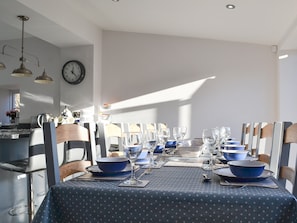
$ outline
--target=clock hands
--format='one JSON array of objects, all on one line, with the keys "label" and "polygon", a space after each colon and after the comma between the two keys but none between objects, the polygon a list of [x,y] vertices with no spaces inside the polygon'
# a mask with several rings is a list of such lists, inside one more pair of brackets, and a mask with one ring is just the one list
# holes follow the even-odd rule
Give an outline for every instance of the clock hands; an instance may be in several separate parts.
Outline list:
[{"label": "clock hands", "polygon": [[74,71],[74,67],[73,66],[71,72],[76,78],[77,76],[77,75]]}]

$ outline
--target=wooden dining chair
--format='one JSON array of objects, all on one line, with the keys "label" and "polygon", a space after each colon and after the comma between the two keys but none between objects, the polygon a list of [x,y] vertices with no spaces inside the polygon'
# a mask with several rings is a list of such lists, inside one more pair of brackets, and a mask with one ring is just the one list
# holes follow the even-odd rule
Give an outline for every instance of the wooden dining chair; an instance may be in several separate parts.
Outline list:
[{"label": "wooden dining chair", "polygon": [[274,122],[274,127],[273,142],[271,155],[270,160],[270,169],[275,171],[276,175],[275,177],[285,186],[288,180],[291,184],[292,188],[292,193],[297,197],[297,179],[296,175],[297,171],[296,172],[297,166],[297,156],[291,158],[294,164],[295,162],[295,167],[289,166],[290,153],[291,154],[293,153],[290,150],[296,149],[297,141],[297,123],[293,124],[290,122]]},{"label": "wooden dining chair", "polygon": [[[47,171],[48,183],[49,187],[50,187],[62,181],[67,177],[76,173],[85,172],[85,168],[89,166],[93,165],[92,153],[90,137],[90,131],[85,127],[81,126],[77,124],[67,124],[61,125],[56,128],[53,122],[46,122],[43,126],[44,134],[44,138],[46,159]],[[66,162],[59,166],[58,159],[58,145],[60,145],[69,142],[75,142],[85,142],[86,156],[86,160],[77,160]]]},{"label": "wooden dining chair", "polygon": [[97,143],[100,147],[101,153],[101,157],[104,157],[112,155],[111,154],[115,156],[120,152],[122,152],[121,139],[122,132],[125,127],[125,123],[97,123],[97,128],[96,137]]},{"label": "wooden dining chair", "polygon": [[252,134],[253,127],[252,129],[253,124],[251,123],[243,123],[242,125],[241,140],[241,144],[244,145],[246,150],[250,150],[251,148],[251,141],[252,137],[251,139],[253,132]]},{"label": "wooden dining chair", "polygon": [[[0,168],[7,171],[11,171],[19,173],[26,174],[27,185],[27,198],[28,218],[28,222],[31,222],[35,213],[35,203],[36,197],[33,188],[33,174],[39,171],[44,171],[46,168],[45,154],[44,137],[42,128],[35,128],[31,130],[29,138],[28,153],[28,157],[24,159],[7,162],[0,162]],[[64,160],[64,153],[59,156],[60,158],[58,162],[61,165]],[[13,207],[10,212],[12,213],[18,211],[13,211]]]},{"label": "wooden dining chair", "polygon": [[249,154],[253,157],[257,157],[257,149],[258,151],[257,144],[257,140],[260,132],[259,131],[261,123],[255,122],[254,121],[251,125],[250,137],[250,141],[248,146]]},{"label": "wooden dining chair", "polygon": [[255,157],[258,157],[258,160],[264,162],[270,166],[270,159],[272,147],[273,133],[274,129],[274,125],[275,124],[271,123],[262,122],[258,124],[257,133],[256,145],[255,150]]}]

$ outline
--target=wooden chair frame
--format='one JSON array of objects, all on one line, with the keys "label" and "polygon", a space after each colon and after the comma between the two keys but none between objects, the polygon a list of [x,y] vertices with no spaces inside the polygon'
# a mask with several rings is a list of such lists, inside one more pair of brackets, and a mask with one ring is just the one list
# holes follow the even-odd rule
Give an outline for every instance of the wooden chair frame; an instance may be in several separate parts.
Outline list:
[{"label": "wooden chair frame", "polygon": [[[90,136],[90,127],[88,123],[85,124],[85,128],[76,124],[69,124],[61,125],[56,128],[54,122],[47,122],[43,124],[44,136],[45,149],[47,168],[48,183],[49,187],[59,183],[66,177],[75,173],[80,172],[85,172],[85,168],[92,165],[93,162],[92,155]],[[69,141],[82,141],[86,142],[87,158],[86,160],[82,160],[70,162],[59,166],[58,161],[57,144],[62,143]]]}]

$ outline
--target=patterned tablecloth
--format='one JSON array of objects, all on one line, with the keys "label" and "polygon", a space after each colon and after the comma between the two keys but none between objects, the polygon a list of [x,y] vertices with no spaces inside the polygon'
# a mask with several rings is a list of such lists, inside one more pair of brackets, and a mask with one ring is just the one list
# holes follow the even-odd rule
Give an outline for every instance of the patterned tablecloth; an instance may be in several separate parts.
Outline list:
[{"label": "patterned tablecloth", "polygon": [[[49,191],[38,211],[34,219],[33,223],[85,223],[100,222],[104,223],[113,222],[133,222],[138,223],[175,222],[179,223],[186,222],[198,222],[203,223],[218,222],[222,223],[259,222],[284,223],[297,222],[297,202],[295,197],[281,187],[274,189],[258,187],[245,187],[223,186],[219,184],[219,177],[211,173],[207,173],[212,177],[212,181],[204,184],[202,175],[204,172],[201,168],[187,167],[163,167],[160,169],[154,169],[152,175],[145,175],[141,178],[151,182],[144,188],[135,188],[119,187],[119,181],[100,181],[95,182],[79,181],[69,181],[53,187]],[[141,170],[136,174],[141,174]]]}]

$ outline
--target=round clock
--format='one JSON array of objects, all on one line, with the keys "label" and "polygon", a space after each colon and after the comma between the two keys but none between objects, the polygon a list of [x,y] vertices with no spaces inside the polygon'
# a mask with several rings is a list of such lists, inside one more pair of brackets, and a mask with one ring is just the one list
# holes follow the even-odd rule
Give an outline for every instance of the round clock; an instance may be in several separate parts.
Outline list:
[{"label": "round clock", "polygon": [[65,63],[62,69],[62,75],[64,80],[70,84],[76,85],[82,82],[85,76],[85,69],[84,65],[80,62],[76,60],[72,60]]}]

